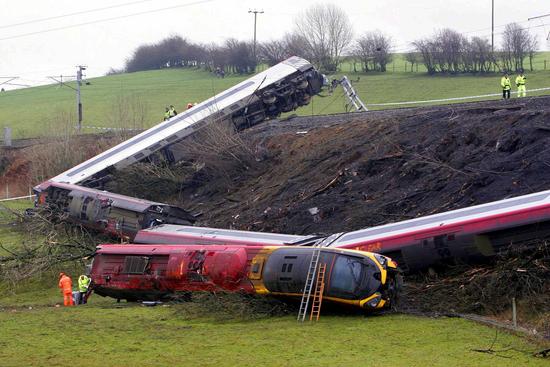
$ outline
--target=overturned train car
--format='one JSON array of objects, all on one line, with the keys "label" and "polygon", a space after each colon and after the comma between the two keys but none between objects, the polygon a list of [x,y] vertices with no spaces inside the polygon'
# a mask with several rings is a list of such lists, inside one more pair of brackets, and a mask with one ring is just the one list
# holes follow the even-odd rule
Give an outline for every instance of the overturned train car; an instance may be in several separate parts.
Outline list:
[{"label": "overturned train car", "polygon": [[[331,248],[351,249],[381,253],[394,259],[403,271],[413,271],[439,264],[445,264],[461,261],[472,261],[490,257],[513,246],[525,245],[531,241],[550,237],[550,190],[516,197],[404,221],[344,233],[327,246]],[[135,238],[135,242],[144,243],[182,243],[255,245],[263,243],[280,246],[293,245],[311,246],[320,237],[276,234],[172,225],[163,225],[139,231]]]},{"label": "overturned train car", "polygon": [[[314,248],[290,246],[286,247],[263,246],[175,245],[125,245],[105,244],[98,246],[91,270],[91,276],[96,294],[130,301],[151,300],[166,300],[193,292],[208,291],[224,291],[292,298],[301,298]],[[371,310],[389,307],[394,300],[399,289],[400,280],[396,265],[390,258],[377,254],[360,251],[336,249],[321,249],[319,262],[326,264],[324,300]]]},{"label": "overturned train car", "polygon": [[37,195],[37,204],[43,209],[49,211],[69,221],[83,226],[92,229],[124,239],[133,239],[139,230],[162,224],[168,224],[189,225],[195,222],[194,216],[179,207],[126,196],[70,184],[59,183],[48,181],[35,188]]},{"label": "overturned train car", "polygon": [[308,104],[313,96],[319,93],[322,87],[323,77],[308,61],[298,57],[292,57],[264,71],[157,125],[70,169],[52,178],[51,181],[100,188],[109,179],[111,172],[144,160],[154,155],[161,155],[169,162],[176,162],[186,158],[178,143],[190,135],[209,125],[231,125],[238,131],[251,127],[267,119],[278,117],[281,113],[291,111]]}]

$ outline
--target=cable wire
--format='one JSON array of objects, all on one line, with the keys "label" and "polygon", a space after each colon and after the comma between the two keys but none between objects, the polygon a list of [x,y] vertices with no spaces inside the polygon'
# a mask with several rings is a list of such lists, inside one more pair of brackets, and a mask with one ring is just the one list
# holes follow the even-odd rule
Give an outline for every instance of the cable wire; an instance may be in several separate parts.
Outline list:
[{"label": "cable wire", "polygon": [[43,22],[51,20],[60,19],[66,17],[85,14],[95,12],[132,5],[141,3],[150,2],[154,0],[139,0],[141,1],[136,1],[115,5],[99,8],[92,9],[70,13],[63,14],[61,15],[42,18],[31,20],[26,21],[18,23],[14,23],[5,25],[0,25],[0,29],[9,28],[24,25],[36,23]]},{"label": "cable wire", "polygon": [[92,21],[59,27],[47,29],[39,31],[32,32],[1,38],[0,37],[0,41],[3,41],[18,38],[51,32],[65,29],[74,28],[82,26],[104,22],[131,17],[148,14],[179,8],[202,4],[212,2],[218,0],[202,0],[174,6],[160,8],[119,16],[113,17],[100,19]]}]

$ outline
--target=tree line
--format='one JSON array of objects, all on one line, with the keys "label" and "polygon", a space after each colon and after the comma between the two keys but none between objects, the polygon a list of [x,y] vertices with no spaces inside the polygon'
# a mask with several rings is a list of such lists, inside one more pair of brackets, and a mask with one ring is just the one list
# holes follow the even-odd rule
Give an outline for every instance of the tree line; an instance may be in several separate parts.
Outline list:
[{"label": "tree line", "polygon": [[[291,56],[300,56],[310,61],[320,70],[327,73],[336,72],[344,58],[352,62],[356,71],[368,72],[372,71],[385,72],[388,64],[392,62],[394,46],[391,37],[379,31],[367,32],[355,38],[350,20],[342,9],[332,4],[313,5],[296,18],[294,28],[281,38],[257,44],[255,56],[253,43],[230,38],[221,44],[198,44],[175,34],[157,43],[140,45],[127,60],[123,71],[128,72],[179,67],[201,67],[211,71],[242,74],[254,72],[259,62],[271,66]],[[457,31],[450,29],[438,30],[433,36],[411,42],[412,50],[404,55],[406,61],[412,65],[422,63],[430,74],[441,73],[485,73],[493,71],[517,71],[526,68],[526,59],[532,71],[534,57],[538,46],[536,38],[515,22],[506,26],[501,47],[494,51],[488,40],[478,37],[469,38]]]},{"label": "tree line", "polygon": [[468,38],[455,30],[449,29],[444,29],[437,32],[431,37],[414,41],[413,44],[415,51],[406,54],[405,59],[412,64],[422,62],[426,68],[429,74],[442,73],[484,73],[492,71],[520,71],[526,68],[526,59],[528,60],[530,70],[533,70],[533,60],[538,47],[537,38],[516,23],[512,23],[505,26],[501,47],[494,51],[488,40],[478,37]]}]

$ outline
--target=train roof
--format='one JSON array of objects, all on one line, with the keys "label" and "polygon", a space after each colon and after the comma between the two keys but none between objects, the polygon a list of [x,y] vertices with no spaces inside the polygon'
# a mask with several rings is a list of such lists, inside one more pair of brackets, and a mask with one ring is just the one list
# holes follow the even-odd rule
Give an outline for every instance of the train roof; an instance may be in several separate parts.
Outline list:
[{"label": "train roof", "polygon": [[364,229],[346,233],[330,246],[337,247],[351,245],[357,243],[374,241],[378,239],[404,234],[433,229],[469,221],[481,220],[503,215],[519,211],[532,209],[546,206],[550,207],[550,190],[527,195],[502,200],[479,205],[418,218]]},{"label": "train roof", "polygon": [[142,243],[147,243],[167,241],[169,243],[175,243],[180,239],[190,240],[213,239],[230,243],[262,244],[265,245],[280,245],[298,244],[303,241],[318,238],[318,236],[308,236],[248,231],[211,228],[205,227],[200,227],[164,224],[152,228],[139,231],[135,238],[135,242]]}]

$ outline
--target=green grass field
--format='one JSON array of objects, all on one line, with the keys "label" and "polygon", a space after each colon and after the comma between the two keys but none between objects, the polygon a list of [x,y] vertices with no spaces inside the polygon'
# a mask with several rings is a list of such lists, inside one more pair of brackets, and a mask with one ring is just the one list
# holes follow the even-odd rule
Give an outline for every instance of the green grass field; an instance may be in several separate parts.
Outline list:
[{"label": "green grass field", "polygon": [[[23,211],[25,209],[33,206],[33,202],[29,200],[16,200],[18,201],[0,202],[0,245],[8,249],[20,246],[21,242],[25,240],[24,236],[21,232],[14,231],[9,222],[13,220],[13,216],[11,210]],[[6,255],[6,251],[0,248],[0,256]]]},{"label": "green grass field", "polygon": [[[144,120],[143,127],[150,127],[162,120],[165,106],[173,103],[180,112],[190,102],[200,102],[243,80],[247,77],[228,75],[225,79],[220,79],[203,70],[173,69],[131,73],[90,79],[91,84],[82,86],[82,97],[84,112],[84,125],[106,127],[134,127],[136,118]],[[398,56],[385,73],[353,73],[351,64],[344,64],[340,75],[345,74],[352,80],[361,79],[355,85],[359,95],[367,104],[424,100],[467,96],[500,92],[500,75],[478,76],[467,75],[449,76],[428,76],[420,68],[418,72],[404,72],[404,59]],[[12,126],[14,138],[61,134],[66,131],[67,125],[62,122],[66,120],[75,121],[75,91],[69,88],[50,85],[0,93],[0,127]],[[345,100],[340,88],[331,96],[314,98],[311,104],[297,111],[302,115],[336,113],[345,112]],[[537,71],[527,73],[528,89],[550,87],[550,70],[543,70],[541,63],[548,58],[550,67],[550,53],[541,53],[536,60]]]},{"label": "green grass field", "polygon": [[541,348],[511,335],[499,333],[492,350],[502,351],[494,355],[476,352],[471,349],[489,349],[495,336],[494,330],[459,319],[430,319],[399,315],[368,317],[326,316],[315,324],[299,324],[290,316],[251,321],[235,320],[221,322],[206,318],[188,319],[178,314],[178,306],[149,308],[136,305],[115,304],[89,305],[69,309],[51,307],[27,309],[13,309],[0,312],[0,364],[7,366],[65,366],[75,364],[86,366],[339,366],[351,365],[362,366],[390,365],[395,366],[546,366],[547,361],[532,357],[534,351]]},{"label": "green grass field", "polygon": [[[346,365],[369,366],[387,365],[394,366],[543,366],[548,362],[534,357],[532,353],[549,346],[461,319],[440,318],[436,319],[397,315],[370,316],[335,314],[323,315],[317,324],[298,324],[293,315],[281,317],[244,319],[231,313],[203,311],[200,303],[161,306],[150,308],[137,304],[117,303],[112,299],[92,296],[88,305],[69,308],[55,307],[63,301],[57,286],[57,274],[59,270],[67,271],[75,279],[83,269],[74,263],[39,274],[16,284],[0,283],[0,366],[64,366],[76,364],[83,366],[282,366],[341,366]],[[0,243],[13,248],[30,239],[27,234],[0,227]],[[22,210],[30,206],[27,200],[6,203],[11,209]],[[0,223],[5,224],[14,219],[8,210],[0,212]],[[499,353],[493,354],[476,352],[471,349],[491,348]],[[496,334],[498,339],[492,346]]]}]

